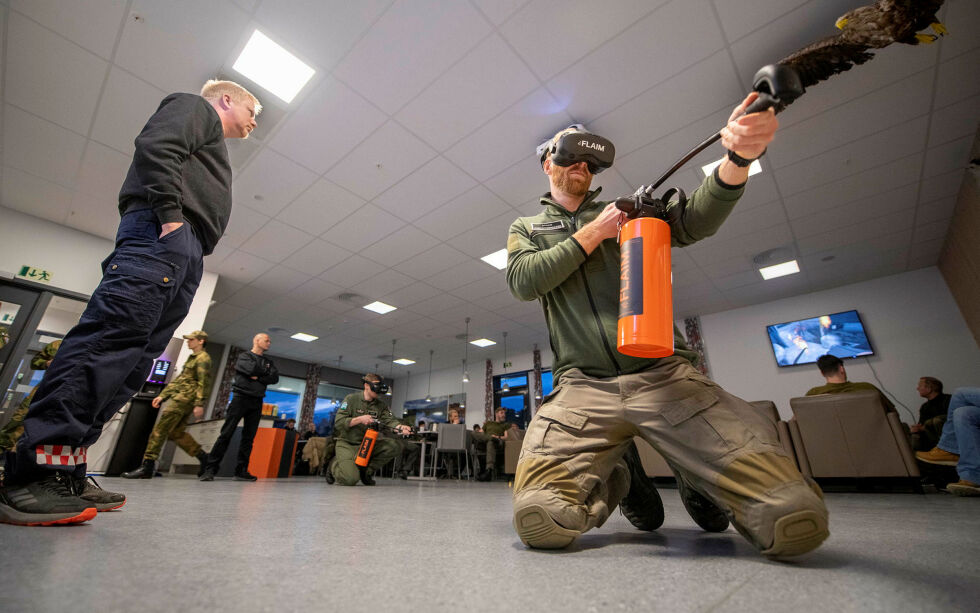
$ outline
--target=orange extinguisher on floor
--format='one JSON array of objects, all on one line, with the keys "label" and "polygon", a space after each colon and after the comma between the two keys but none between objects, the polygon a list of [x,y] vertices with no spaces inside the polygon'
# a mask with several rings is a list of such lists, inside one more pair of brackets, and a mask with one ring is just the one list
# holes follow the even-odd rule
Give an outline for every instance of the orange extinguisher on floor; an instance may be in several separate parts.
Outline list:
[{"label": "orange extinguisher on floor", "polygon": [[355,462],[356,466],[367,467],[374,449],[379,433],[376,429],[369,427],[366,431],[359,448]]},{"label": "orange extinguisher on floor", "polygon": [[[620,231],[621,264],[620,307],[617,331],[617,349],[625,355],[653,358],[671,356],[674,352],[671,264],[671,243],[670,214],[681,214],[687,199],[683,191],[676,188],[669,189],[660,200],[651,197],[649,188],[641,188],[633,196],[617,199],[616,206],[626,214],[627,219]],[[674,195],[679,196],[679,203],[668,212],[667,204]]]}]

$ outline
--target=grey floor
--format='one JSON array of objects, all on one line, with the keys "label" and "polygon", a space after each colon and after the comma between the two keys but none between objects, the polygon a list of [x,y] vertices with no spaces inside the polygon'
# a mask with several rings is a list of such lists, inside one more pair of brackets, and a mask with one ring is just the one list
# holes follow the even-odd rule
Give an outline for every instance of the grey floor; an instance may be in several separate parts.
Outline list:
[{"label": "grey floor", "polygon": [[419,482],[379,479],[376,488],[327,486],[318,477],[241,483],[223,479],[207,485],[189,477],[173,476],[146,481],[101,480],[106,489],[127,493],[130,502],[120,511],[102,514],[89,524],[50,528],[28,528],[0,525],[0,609],[4,611],[188,612],[193,611],[771,611],[980,611],[980,500],[947,495],[828,493],[832,535],[819,551],[786,564],[763,559],[733,530],[720,534],[703,534],[685,514],[675,489],[662,489],[668,519],[656,533],[638,533],[618,512],[600,529],[587,534],[568,552],[526,551],[510,527],[510,492],[506,483]]}]

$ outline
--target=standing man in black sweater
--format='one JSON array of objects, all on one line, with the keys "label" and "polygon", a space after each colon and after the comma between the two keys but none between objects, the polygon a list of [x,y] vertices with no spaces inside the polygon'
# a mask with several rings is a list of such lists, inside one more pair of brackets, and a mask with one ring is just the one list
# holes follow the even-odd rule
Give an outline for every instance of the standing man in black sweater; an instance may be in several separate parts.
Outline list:
[{"label": "standing man in black sweater", "polygon": [[253,443],[261,417],[261,410],[267,385],[277,383],[279,379],[278,371],[271,359],[263,356],[272,344],[268,334],[260,333],[253,336],[253,345],[250,351],[241,353],[236,361],[234,381],[232,387],[233,396],[228,408],[226,417],[219,436],[211,450],[205,470],[199,480],[204,481],[213,481],[227,450],[228,446],[240,420],[244,421],[234,478],[238,481],[257,481],[256,477],[248,472],[248,465]]},{"label": "standing man in black sweater", "polygon": [[247,138],[262,107],[254,95],[231,81],[207,81],[200,95],[178,93],[167,96],[136,139],[134,157],[119,195],[120,222],[113,252],[102,262],[103,276],[78,324],[67,334],[42,383],[38,387],[24,422],[25,432],[6,460],[6,482],[0,489],[0,522],[22,525],[47,525],[84,522],[96,516],[95,504],[126,502],[123,495],[106,492],[86,480],[86,449],[98,439],[103,426],[143,384],[154,359],[162,353],[188,311],[203,271],[203,256],[211,253],[227,225],[232,205],[232,174],[225,138]]}]

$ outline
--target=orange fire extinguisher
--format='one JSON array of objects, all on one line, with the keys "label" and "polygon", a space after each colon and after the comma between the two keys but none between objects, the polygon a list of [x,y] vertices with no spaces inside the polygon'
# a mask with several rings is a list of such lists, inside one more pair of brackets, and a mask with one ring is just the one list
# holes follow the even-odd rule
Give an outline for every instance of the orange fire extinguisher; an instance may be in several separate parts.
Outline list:
[{"label": "orange fire extinguisher", "polygon": [[377,440],[379,432],[373,428],[368,428],[365,433],[355,459],[355,465],[362,467],[367,467]]},{"label": "orange fire extinguisher", "polygon": [[625,355],[653,358],[671,356],[674,350],[671,269],[671,234],[667,204],[673,195],[679,195],[679,206],[672,209],[671,213],[683,210],[686,199],[683,191],[672,187],[659,199],[652,198],[648,188],[641,188],[631,197],[621,198],[616,201],[617,208],[625,212],[628,220],[622,227],[620,233],[621,263],[620,308],[617,333],[617,349]]}]

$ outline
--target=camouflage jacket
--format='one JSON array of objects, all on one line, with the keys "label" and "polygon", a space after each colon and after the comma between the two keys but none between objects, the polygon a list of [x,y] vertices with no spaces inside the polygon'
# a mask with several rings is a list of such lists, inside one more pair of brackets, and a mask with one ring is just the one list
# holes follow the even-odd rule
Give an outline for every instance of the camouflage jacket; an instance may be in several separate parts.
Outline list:
[{"label": "camouflage jacket", "polygon": [[211,385],[211,359],[208,353],[203,350],[196,354],[192,354],[186,361],[180,374],[164,388],[160,395],[163,400],[171,399],[179,404],[189,404],[193,406],[204,406],[207,401]]},{"label": "camouflage jacket", "polygon": [[33,357],[30,363],[30,367],[35,370],[45,370],[48,366],[48,362],[54,358],[62,342],[61,340],[55,340],[47,345]]}]

